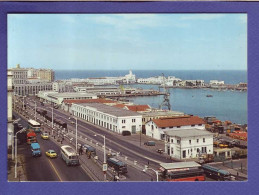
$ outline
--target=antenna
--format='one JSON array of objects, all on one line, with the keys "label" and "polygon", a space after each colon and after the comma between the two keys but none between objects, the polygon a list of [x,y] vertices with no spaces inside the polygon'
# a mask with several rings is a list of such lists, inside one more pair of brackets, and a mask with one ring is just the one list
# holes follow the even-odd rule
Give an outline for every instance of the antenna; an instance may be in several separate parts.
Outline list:
[{"label": "antenna", "polygon": [[168,87],[166,87],[165,81],[165,77],[163,73],[162,72],[163,80],[163,85],[162,83],[164,90],[165,94],[164,95],[164,99],[162,103],[160,105],[160,109],[164,108],[162,107],[167,107],[169,111],[170,109],[171,111],[170,98],[170,93]]}]

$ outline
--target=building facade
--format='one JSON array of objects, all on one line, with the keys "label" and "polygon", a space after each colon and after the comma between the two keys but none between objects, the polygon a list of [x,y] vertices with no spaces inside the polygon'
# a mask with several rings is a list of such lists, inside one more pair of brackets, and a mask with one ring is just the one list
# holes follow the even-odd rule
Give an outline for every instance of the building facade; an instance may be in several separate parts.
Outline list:
[{"label": "building facade", "polygon": [[170,156],[181,160],[195,158],[202,154],[213,154],[213,133],[206,131],[198,129],[183,129],[185,130],[175,131],[169,131],[165,132],[165,152]]},{"label": "building facade", "polygon": [[32,83],[22,84],[18,84],[14,85],[14,94],[17,95],[25,96],[28,95],[36,95],[41,91],[47,91],[52,90],[52,83],[47,82],[45,83]]},{"label": "building facade", "polygon": [[84,104],[72,104],[71,110],[72,110],[74,116],[85,120],[89,122],[107,129],[108,130],[121,134],[124,131],[129,131],[133,134],[134,134],[141,131],[142,123],[142,118],[141,114],[127,110],[106,105],[98,103],[86,103]]},{"label": "building facade", "polygon": [[13,76],[11,71],[8,71],[7,74],[7,104],[8,102],[7,109],[8,109],[7,112],[7,136],[8,134],[7,141],[8,147],[11,146],[12,142],[11,142],[14,129],[12,117],[12,104],[13,88],[13,82],[12,80]]},{"label": "building facade", "polygon": [[64,93],[60,93],[52,91],[40,91],[37,96],[39,97],[41,101],[44,101],[55,104],[60,106],[64,100],[72,100],[89,99],[97,99],[97,98],[96,94],[86,93],[68,92]]},{"label": "building facade", "polygon": [[154,119],[150,121],[145,124],[146,134],[146,135],[158,140],[164,140],[165,134],[165,132],[171,131],[175,131],[173,130],[179,131],[187,129],[194,129],[205,130],[205,121],[197,116],[193,116],[185,115],[187,116],[170,117]]}]

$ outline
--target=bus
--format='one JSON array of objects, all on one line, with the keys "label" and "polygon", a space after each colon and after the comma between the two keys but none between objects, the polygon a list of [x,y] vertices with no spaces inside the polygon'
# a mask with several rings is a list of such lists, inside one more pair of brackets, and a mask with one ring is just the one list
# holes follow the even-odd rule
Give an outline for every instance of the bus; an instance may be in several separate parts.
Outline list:
[{"label": "bus", "polygon": [[202,170],[201,165],[193,161],[189,161],[191,162],[186,162],[166,163],[161,163],[160,166],[161,176],[163,180],[168,181],[205,181],[205,178],[203,168]]},{"label": "bus", "polygon": [[202,167],[207,177],[215,179],[219,181],[230,181],[234,180],[234,177],[232,176],[231,175],[228,171],[217,168],[207,164],[203,164],[205,165],[202,165]]},{"label": "bus", "polygon": [[115,171],[117,171],[119,173],[123,174],[128,172],[127,169],[127,164],[123,162],[118,160],[119,159],[112,158],[108,158],[107,161],[108,166],[113,167]]},{"label": "bus", "polygon": [[30,119],[28,121],[28,129],[33,129],[35,133],[40,133],[41,131],[41,124],[34,120]]},{"label": "bus", "polygon": [[73,148],[68,145],[63,145],[65,146],[61,146],[61,158],[65,161],[68,166],[71,165],[79,165],[79,161],[77,153],[75,152]]}]

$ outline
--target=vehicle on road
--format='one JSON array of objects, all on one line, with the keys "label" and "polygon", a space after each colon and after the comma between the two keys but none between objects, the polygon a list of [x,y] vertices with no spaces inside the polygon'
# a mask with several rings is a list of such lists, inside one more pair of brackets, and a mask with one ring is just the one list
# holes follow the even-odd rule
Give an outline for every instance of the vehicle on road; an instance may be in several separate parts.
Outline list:
[{"label": "vehicle on road", "polygon": [[41,134],[41,138],[45,140],[49,139],[49,134],[46,132],[45,132]]},{"label": "vehicle on road", "polygon": [[205,181],[205,178],[203,168],[202,170],[201,165],[193,161],[189,161],[191,162],[185,162],[165,163],[161,163],[160,166],[161,176],[163,180],[170,181]]},{"label": "vehicle on road", "polygon": [[158,149],[157,152],[161,154],[164,152],[163,149]]},{"label": "vehicle on road", "polygon": [[32,155],[33,157],[37,156],[41,156],[42,154],[41,155],[40,145],[37,143],[32,143],[31,146]]},{"label": "vehicle on road", "polygon": [[149,142],[145,142],[144,145],[151,146],[155,146],[155,142],[153,141],[147,141]]},{"label": "vehicle on road", "polygon": [[228,171],[217,168],[207,164],[203,164],[205,165],[202,165],[203,170],[207,177],[215,179],[219,181],[230,181],[234,179],[232,175],[232,178],[231,175]]},{"label": "vehicle on road", "polygon": [[125,136],[130,136],[131,134],[131,132],[129,131],[122,131],[122,135]]},{"label": "vehicle on road", "polygon": [[27,144],[36,143],[37,141],[36,135],[33,130],[27,130]]},{"label": "vehicle on road", "polygon": [[198,161],[196,161],[200,164],[202,164],[212,162],[214,161],[214,155],[212,154],[201,154],[200,156],[199,154]]},{"label": "vehicle on road", "polygon": [[233,159],[246,158],[247,156],[247,149],[237,149],[233,151],[232,156]]},{"label": "vehicle on road", "polygon": [[96,155],[96,149],[93,147],[89,145],[86,145],[86,144],[82,146],[82,148],[85,153],[89,153],[89,151],[92,155]]},{"label": "vehicle on road", "polygon": [[68,166],[71,165],[79,165],[79,161],[77,153],[75,152],[73,148],[68,145],[63,145],[65,146],[61,146],[61,158],[65,161]]},{"label": "vehicle on road", "polygon": [[28,129],[33,129],[35,133],[40,133],[41,131],[41,124],[34,120],[30,119],[28,121]]},{"label": "vehicle on road", "polygon": [[127,169],[127,164],[115,158],[108,158],[107,161],[108,166],[111,167],[116,171],[121,174],[124,174],[128,172]]},{"label": "vehicle on road", "polygon": [[57,157],[57,153],[53,150],[49,150],[46,152],[46,156],[50,158],[56,158]]},{"label": "vehicle on road", "polygon": [[109,153],[105,155],[107,156],[105,157],[109,158],[116,157],[116,153]]}]

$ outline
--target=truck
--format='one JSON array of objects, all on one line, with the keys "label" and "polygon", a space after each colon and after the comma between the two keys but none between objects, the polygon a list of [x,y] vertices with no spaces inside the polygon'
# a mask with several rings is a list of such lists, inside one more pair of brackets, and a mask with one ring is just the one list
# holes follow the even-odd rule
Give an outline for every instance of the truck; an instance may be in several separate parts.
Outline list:
[{"label": "truck", "polygon": [[214,162],[214,155],[212,154],[201,154],[199,157],[197,162],[200,164],[209,163],[210,162]]},{"label": "truck", "polygon": [[43,155],[41,154],[40,145],[37,143],[32,143],[31,146],[32,156],[34,157]]},{"label": "truck", "polygon": [[238,149],[234,151],[232,155],[232,159],[246,158],[247,156],[247,149]]},{"label": "truck", "polygon": [[27,131],[27,144],[29,144],[37,142],[36,135],[34,131],[30,129],[28,130]]}]

